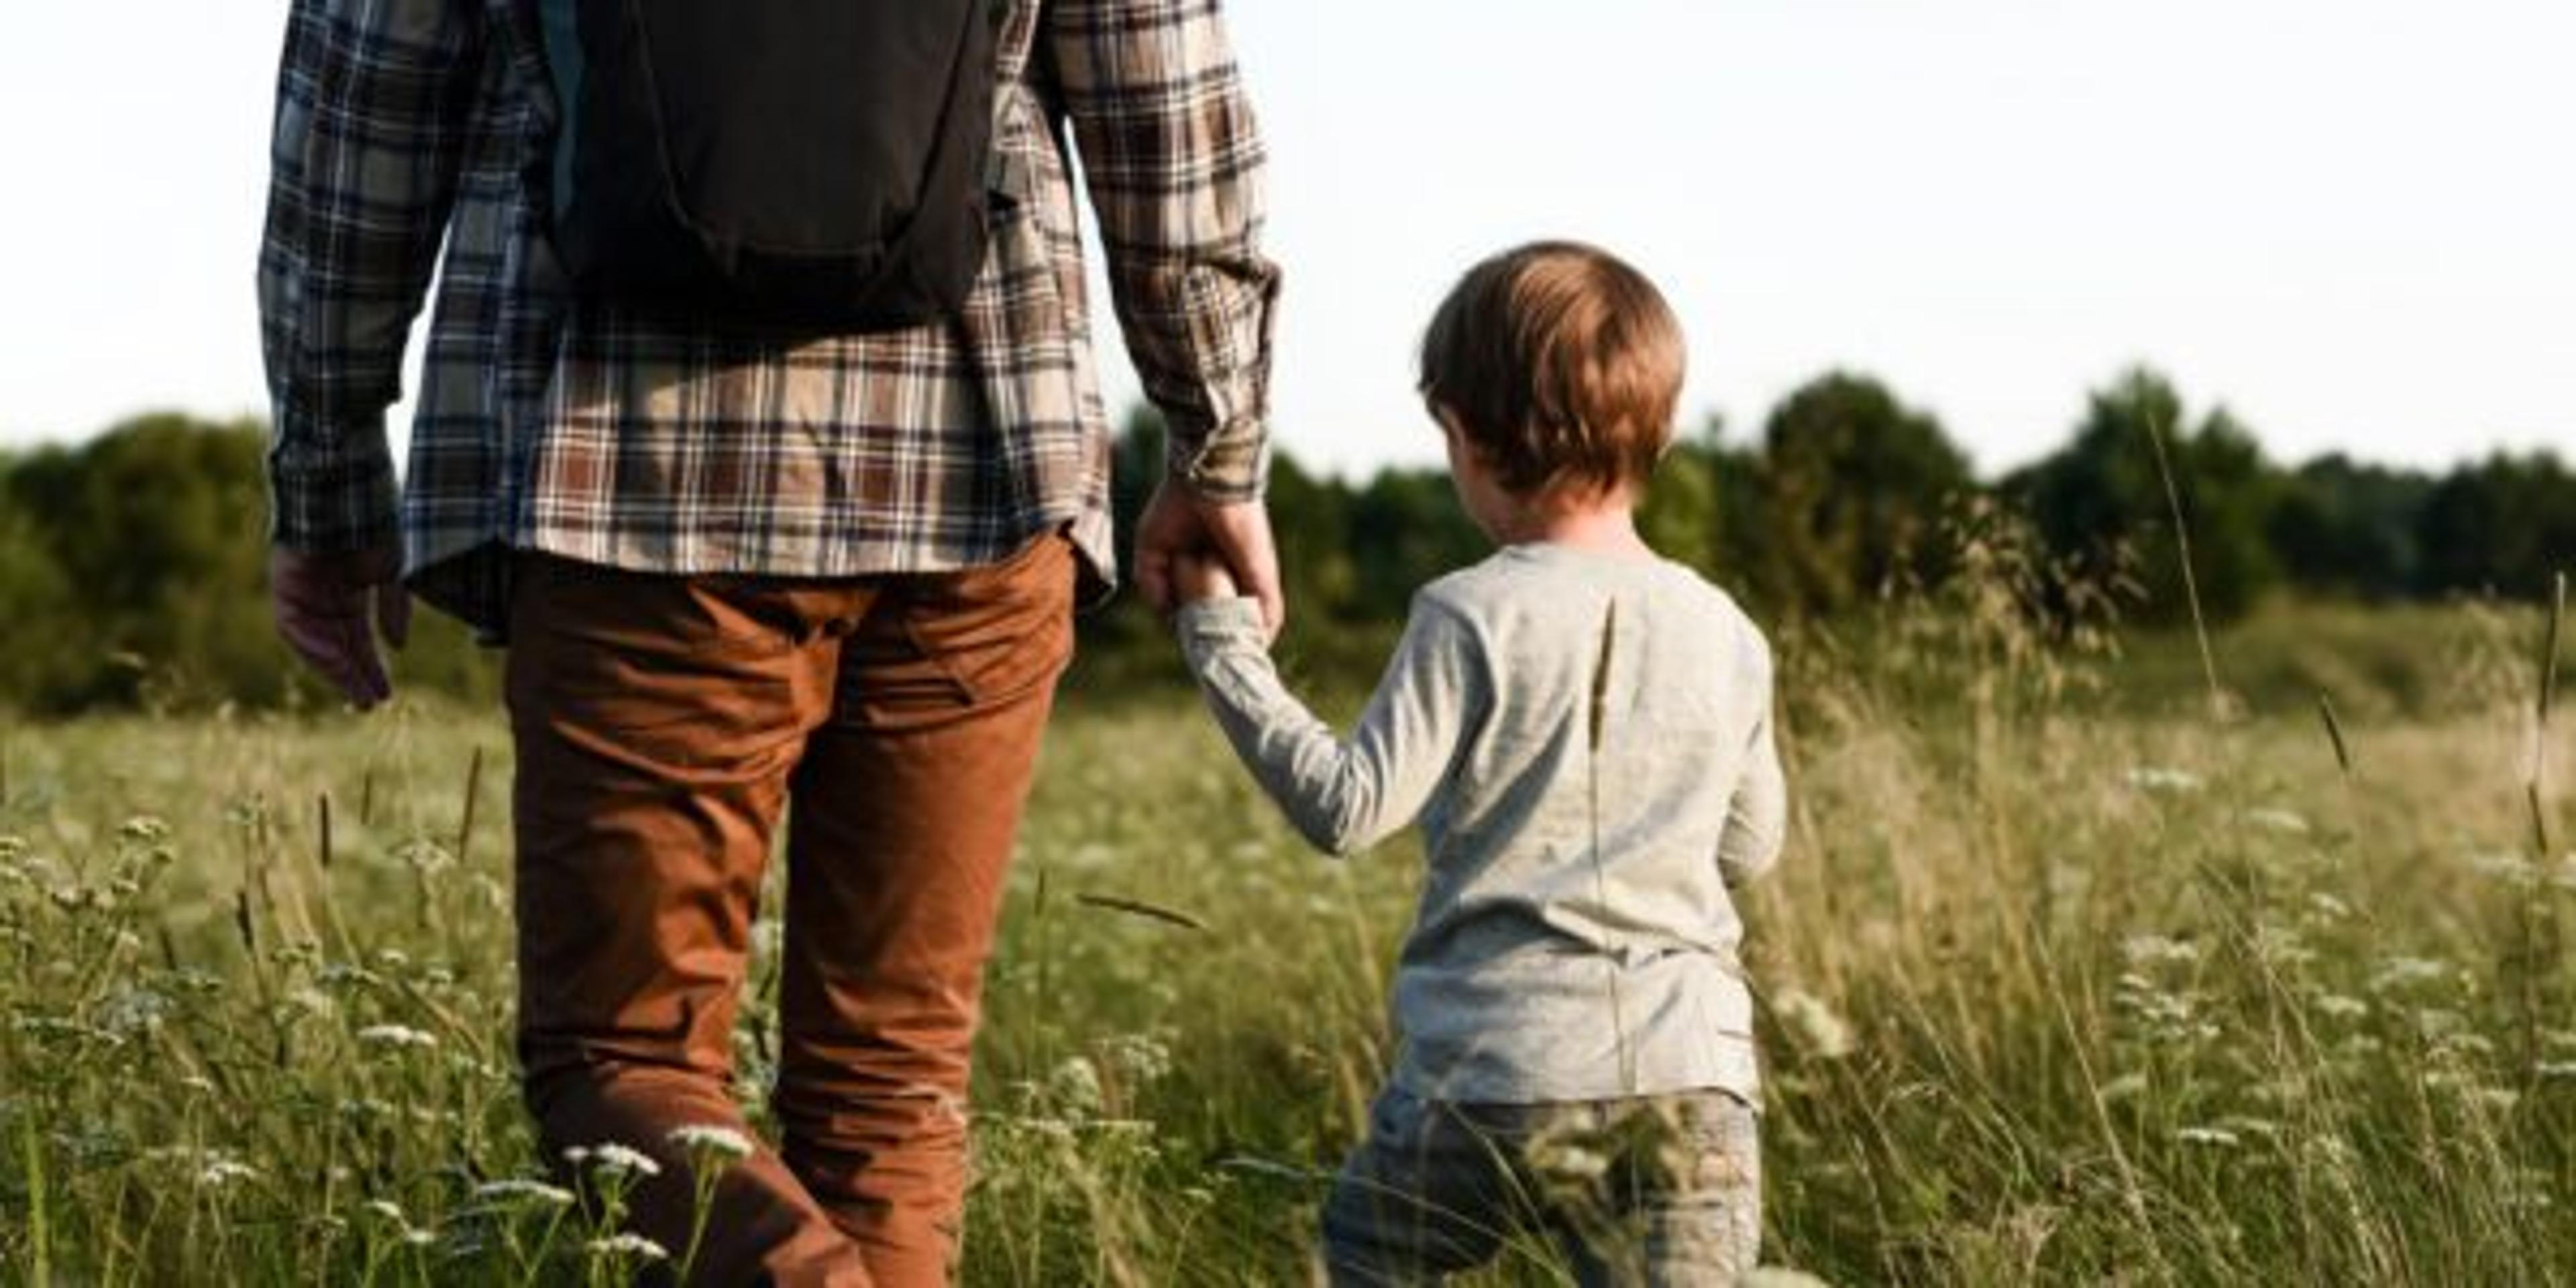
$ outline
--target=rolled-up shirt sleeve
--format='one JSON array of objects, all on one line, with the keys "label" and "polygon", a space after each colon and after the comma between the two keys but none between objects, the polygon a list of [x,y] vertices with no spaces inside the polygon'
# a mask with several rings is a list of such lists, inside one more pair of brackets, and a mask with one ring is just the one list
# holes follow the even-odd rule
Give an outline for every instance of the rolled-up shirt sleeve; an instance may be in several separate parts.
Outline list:
[{"label": "rolled-up shirt sleeve", "polygon": [[1265,153],[1216,0],[1051,0],[1046,7],[1046,40],[1106,253],[1113,304],[1143,387],[1167,421],[1169,475],[1203,498],[1225,502],[1256,499],[1262,491],[1267,459],[1268,388],[1279,272],[1259,248],[1265,215]]},{"label": "rolled-up shirt sleeve", "polygon": [[427,292],[454,198],[472,123],[485,48],[482,8],[472,0],[293,0],[279,74],[268,207],[258,277],[263,346],[273,417],[268,456],[273,542],[313,553],[345,552],[397,543],[395,475],[385,432],[386,410],[399,398],[405,342]]}]

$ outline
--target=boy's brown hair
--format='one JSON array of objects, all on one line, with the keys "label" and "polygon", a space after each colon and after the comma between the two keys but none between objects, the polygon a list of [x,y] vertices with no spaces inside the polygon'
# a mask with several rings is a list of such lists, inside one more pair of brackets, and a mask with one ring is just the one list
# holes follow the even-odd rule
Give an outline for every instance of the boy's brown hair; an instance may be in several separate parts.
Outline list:
[{"label": "boy's brown hair", "polygon": [[1445,409],[1503,487],[1518,496],[1601,495],[1626,485],[1642,488],[1668,446],[1686,364],[1679,323],[1658,290],[1638,270],[1598,247],[1572,242],[1538,242],[1495,255],[1468,271],[1440,307],[1423,337],[1418,390],[1437,416]]}]

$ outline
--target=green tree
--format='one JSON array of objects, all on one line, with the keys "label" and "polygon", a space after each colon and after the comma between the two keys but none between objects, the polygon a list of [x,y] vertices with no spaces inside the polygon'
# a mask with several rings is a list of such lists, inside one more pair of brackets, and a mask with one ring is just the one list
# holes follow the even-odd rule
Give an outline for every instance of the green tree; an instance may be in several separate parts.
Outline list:
[{"label": "green tree", "polygon": [[2288,582],[2302,589],[2381,601],[2409,595],[2423,578],[2419,529],[2434,484],[2423,474],[2361,464],[2338,452],[2313,460],[2285,478],[2266,527],[2266,536]]},{"label": "green tree", "polygon": [[1639,533],[1659,554],[1711,574],[1722,564],[1724,533],[1720,508],[1722,451],[1713,425],[1705,438],[1676,440],[1658,467],[1637,514]]},{"label": "green tree", "polygon": [[1975,486],[1968,461],[1932,416],[1906,407],[1881,383],[1865,376],[1833,371],[1792,392],[1769,416],[1764,433],[1763,475],[1771,532],[1792,604],[1807,611],[1827,615],[1849,610],[1897,581],[1937,581],[1944,555],[1938,537],[1940,519],[1954,496]]},{"label": "green tree", "polygon": [[2498,453],[2477,464],[2462,466],[2433,486],[2418,523],[2418,538],[2423,552],[2422,589],[2430,593],[2469,592],[2531,597],[2559,570],[2576,571],[2576,478],[2554,453],[2543,451],[2526,456]]},{"label": "green tree", "polygon": [[1435,578],[1478,561],[1490,552],[1490,544],[1461,507],[1445,469],[1389,469],[1380,471],[1348,504],[1347,547],[1354,571],[1352,612],[1366,620],[1401,621],[1407,614],[1414,591]]},{"label": "green tree", "polygon": [[2117,581],[2134,568],[2150,620],[2175,623],[2189,618],[2182,559],[2155,444],[2162,437],[2181,503],[2203,607],[2214,620],[2239,617],[2279,580],[2280,571],[2266,538],[2278,483],[2253,434],[2223,409],[2214,409],[2189,429],[2181,396],[2165,377],[2141,367],[2091,395],[2086,415],[2068,446],[2006,480],[2005,491],[2024,505],[2051,546],[2098,582]]},{"label": "green tree", "polygon": [[163,697],[233,697],[257,703],[276,702],[288,681],[285,660],[269,626],[265,596],[265,501],[261,484],[264,431],[255,421],[214,424],[165,413],[131,420],[79,448],[48,447],[26,457],[8,474],[6,504],[69,589],[35,633],[45,654],[41,687],[20,697],[38,707],[71,707]]},{"label": "green tree", "polygon": [[1730,446],[1722,417],[1711,415],[1697,433],[1677,439],[1659,468],[1637,517],[1641,534],[1660,554],[1695,568],[1766,614],[1789,606],[1789,577],[1780,558],[1780,544],[1770,537],[1770,510],[1761,454],[1757,449]]}]

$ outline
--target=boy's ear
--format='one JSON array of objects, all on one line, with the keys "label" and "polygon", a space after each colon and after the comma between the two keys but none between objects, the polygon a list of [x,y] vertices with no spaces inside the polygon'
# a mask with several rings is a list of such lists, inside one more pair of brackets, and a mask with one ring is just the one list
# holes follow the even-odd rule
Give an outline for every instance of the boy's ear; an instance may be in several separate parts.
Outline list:
[{"label": "boy's ear", "polygon": [[1453,445],[1466,446],[1465,436],[1456,412],[1445,403],[1433,401],[1428,404],[1431,415]]}]

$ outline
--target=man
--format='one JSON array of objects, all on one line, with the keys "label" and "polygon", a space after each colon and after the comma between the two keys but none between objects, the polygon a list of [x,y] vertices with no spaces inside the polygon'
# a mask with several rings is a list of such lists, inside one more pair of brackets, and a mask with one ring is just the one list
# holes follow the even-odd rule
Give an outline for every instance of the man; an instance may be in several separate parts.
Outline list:
[{"label": "man", "polygon": [[[952,1271],[962,1201],[968,1056],[1009,853],[1078,601],[1111,581],[1107,461],[1064,126],[1078,145],[1131,355],[1171,427],[1168,475],[1137,531],[1137,580],[1165,608],[1175,556],[1209,554],[1260,595],[1274,631],[1283,611],[1261,491],[1275,270],[1259,251],[1264,161],[1214,0],[997,0],[998,67],[985,263],[955,316],[900,331],[791,340],[759,329],[664,321],[570,294],[523,177],[546,144],[551,99],[528,8],[511,0],[293,0],[280,86],[261,300],[273,398],[274,594],[281,633],[362,708],[390,696],[374,635],[400,646],[410,591],[510,647],[523,1083],[549,1154],[612,1140],[654,1154],[662,1171],[635,1194],[637,1226],[677,1254],[687,1241],[690,1186],[676,1128],[738,1128],[729,1049],[754,907],[781,807],[791,798],[776,1116],[785,1141],[728,1171],[697,1267],[706,1282],[937,1285]],[[441,270],[406,481],[397,494],[382,422],[434,263]]]}]

